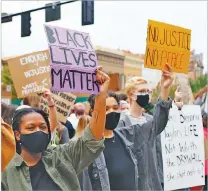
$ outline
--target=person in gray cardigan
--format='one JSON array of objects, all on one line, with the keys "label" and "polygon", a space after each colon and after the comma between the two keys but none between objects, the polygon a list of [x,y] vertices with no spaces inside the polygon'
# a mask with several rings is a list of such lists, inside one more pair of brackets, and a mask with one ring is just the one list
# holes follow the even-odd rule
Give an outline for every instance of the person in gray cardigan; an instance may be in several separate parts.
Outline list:
[{"label": "person in gray cardigan", "polygon": [[[146,79],[139,77],[133,77],[127,82],[126,87],[126,92],[128,97],[130,101],[130,108],[129,112],[123,113],[121,115],[119,123],[117,127],[118,128],[134,125],[138,124],[141,125],[145,123],[153,121],[153,116],[146,113],[144,113],[144,108],[146,108],[149,103],[151,99],[151,91],[148,85],[148,83]],[[163,165],[162,153],[161,144],[161,139],[160,135],[158,135],[154,143],[153,151],[155,162],[157,165],[157,169],[159,177],[162,187],[164,186]],[[179,93],[179,89],[178,87],[175,93],[175,99],[173,99],[177,102],[179,109],[182,105],[181,100],[182,96],[180,91]]]}]

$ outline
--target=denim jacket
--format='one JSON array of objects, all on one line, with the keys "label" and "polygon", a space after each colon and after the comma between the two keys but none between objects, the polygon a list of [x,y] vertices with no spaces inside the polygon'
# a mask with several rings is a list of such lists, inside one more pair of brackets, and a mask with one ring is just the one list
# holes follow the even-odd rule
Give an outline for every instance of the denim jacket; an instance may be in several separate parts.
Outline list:
[{"label": "denim jacket", "polygon": [[[88,190],[95,190],[110,191],[110,184],[109,180],[108,171],[105,160],[104,154],[102,152],[101,154],[86,170],[81,174],[79,179],[81,187],[83,191]],[[138,184],[137,178],[138,180],[138,174],[137,161],[133,154],[132,149],[133,144],[128,141],[119,131],[115,130],[114,133],[120,138],[126,149],[134,165],[135,174],[136,190],[138,187],[137,182]],[[90,182],[90,183],[88,182],[89,180]]]},{"label": "denim jacket", "polygon": [[[70,140],[67,144],[59,145],[52,149],[48,149],[42,153],[42,161],[48,174],[52,179],[60,188],[60,189],[65,191],[72,190],[80,190],[80,187],[77,174],[78,175],[90,164],[100,155],[104,148],[104,139],[96,141],[88,125],[85,129],[81,137]],[[16,154],[15,156],[2,174],[2,190],[21,191],[19,190],[28,191],[32,191],[32,189],[29,171],[29,167],[25,163],[20,155]]]},{"label": "denim jacket", "polygon": [[[159,100],[155,108],[154,113],[152,118],[148,120],[148,122],[142,125],[134,125],[125,127],[117,128],[113,132],[120,137],[126,148],[131,157],[131,158],[135,165],[135,174],[136,190],[162,190],[161,183],[159,178],[157,165],[155,159],[154,146],[155,148],[155,141],[158,135],[163,131],[166,126],[168,120],[169,110],[171,106],[172,102],[170,99],[167,101],[163,101]],[[109,179],[105,162],[104,158],[103,153],[98,157],[102,159],[92,162],[91,169],[88,166],[89,178],[90,176],[91,186],[92,190],[110,190]],[[83,190],[91,190],[85,187]],[[98,166],[102,166],[103,168],[98,169]],[[83,182],[79,183],[83,185]]]}]

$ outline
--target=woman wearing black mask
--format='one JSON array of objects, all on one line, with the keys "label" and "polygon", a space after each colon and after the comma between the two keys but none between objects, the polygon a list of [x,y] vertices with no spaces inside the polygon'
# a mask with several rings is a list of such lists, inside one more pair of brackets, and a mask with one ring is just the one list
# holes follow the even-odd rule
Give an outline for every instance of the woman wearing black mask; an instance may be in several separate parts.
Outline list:
[{"label": "woman wearing black mask", "polygon": [[105,101],[107,91],[110,79],[106,74],[101,71],[97,71],[97,81],[100,85],[100,94],[96,96],[96,101],[95,106],[96,114],[93,113],[92,119],[90,125],[86,127],[81,137],[71,140],[65,144],[56,146],[55,148],[47,148],[51,137],[50,126],[47,115],[39,109],[31,108],[26,108],[17,110],[14,115],[12,124],[17,144],[20,144],[21,148],[21,153],[14,156],[10,163],[2,174],[2,190],[23,190],[27,191],[36,190],[80,190],[80,187],[77,175],[81,173],[88,165],[98,157],[103,150],[103,144],[104,140],[102,139],[104,130],[105,118],[105,112],[106,108]]},{"label": "woman wearing black mask", "polygon": [[[92,190],[136,190],[137,186],[137,176],[136,174],[137,170],[137,166],[132,152],[129,147],[130,147],[130,142],[128,142],[122,134],[116,131],[117,126],[120,118],[119,107],[119,99],[115,93],[108,93],[106,100],[106,119],[104,135],[105,139],[105,148],[103,152],[88,168],[88,172],[91,183]],[[83,190],[89,190],[89,187],[84,187],[84,185],[89,185],[89,183],[84,181],[90,180],[86,177],[81,180],[80,184],[83,185]],[[94,99],[92,95],[89,100],[90,100],[91,110],[94,111]]]}]

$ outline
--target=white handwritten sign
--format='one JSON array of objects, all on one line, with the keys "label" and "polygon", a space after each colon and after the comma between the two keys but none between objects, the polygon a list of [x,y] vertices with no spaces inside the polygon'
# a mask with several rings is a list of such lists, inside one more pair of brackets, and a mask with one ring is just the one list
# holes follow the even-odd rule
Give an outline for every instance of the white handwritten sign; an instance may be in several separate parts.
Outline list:
[{"label": "white handwritten sign", "polygon": [[164,190],[174,190],[178,189],[191,187],[195,186],[204,185],[205,181],[204,174],[204,140],[202,120],[200,106],[194,105],[185,105],[180,112],[174,104],[171,110],[170,109],[169,120],[167,126],[161,135],[162,147],[163,162],[164,176]]}]

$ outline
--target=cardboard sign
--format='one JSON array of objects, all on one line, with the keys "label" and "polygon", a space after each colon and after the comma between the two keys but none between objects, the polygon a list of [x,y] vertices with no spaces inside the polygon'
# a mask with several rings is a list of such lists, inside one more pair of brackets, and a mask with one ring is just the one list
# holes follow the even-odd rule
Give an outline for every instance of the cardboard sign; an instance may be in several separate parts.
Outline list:
[{"label": "cardboard sign", "polygon": [[[57,92],[53,91],[55,92],[51,92],[53,97],[56,108],[58,118],[61,122],[65,123],[70,113],[71,109],[72,105],[73,106],[76,99],[76,98],[77,97],[70,93]],[[47,102],[47,100],[42,96],[41,95],[40,107],[42,110],[49,114],[49,108]]]},{"label": "cardboard sign", "polygon": [[[98,87],[97,89],[98,83],[94,89],[94,78],[96,75],[95,71],[97,67],[97,59],[95,51],[93,47],[88,33],[84,33],[77,31],[67,29],[58,27],[54,27],[45,25],[45,30],[47,37],[49,46],[50,56],[51,73],[51,77],[54,81],[52,83],[51,90],[63,92],[68,92],[85,93],[96,94],[100,91]],[[73,78],[73,81],[71,85],[71,78]]]},{"label": "cardboard sign", "polygon": [[164,190],[174,190],[202,185],[204,185],[205,181],[204,154],[204,138],[202,120],[200,106],[194,105],[185,105],[180,112],[175,104],[170,110],[169,116],[169,120],[165,129],[161,134],[162,150],[163,161],[164,181]]},{"label": "cardboard sign", "polygon": [[160,70],[164,69],[165,63],[168,63],[172,68],[174,72],[183,73],[187,74],[188,72],[188,67],[190,59],[190,50],[191,34],[191,30],[172,25],[164,23],[151,20],[148,21],[147,41],[145,57],[145,67],[148,68],[156,69]]},{"label": "cardboard sign", "polygon": [[28,96],[28,95],[41,92],[45,88],[49,89],[50,87],[50,75],[49,54],[48,50],[44,50],[46,51],[40,51],[24,55],[7,60],[9,68],[13,81],[18,98],[22,98]]}]

